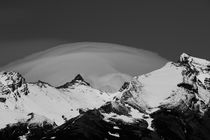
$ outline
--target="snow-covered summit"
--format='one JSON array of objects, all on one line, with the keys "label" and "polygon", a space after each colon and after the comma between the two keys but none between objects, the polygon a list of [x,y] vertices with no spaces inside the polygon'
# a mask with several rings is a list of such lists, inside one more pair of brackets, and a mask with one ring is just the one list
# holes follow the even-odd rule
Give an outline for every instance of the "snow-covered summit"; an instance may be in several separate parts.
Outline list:
[{"label": "snow-covered summit", "polygon": [[185,64],[184,63],[189,65],[192,69],[196,69],[198,71],[209,72],[210,70],[210,61],[208,61],[208,60],[195,57],[189,55],[185,53],[183,53],[180,57],[180,63],[181,63]]},{"label": "snow-covered summit", "polygon": [[189,72],[185,74],[193,73],[196,77],[197,83],[207,89],[210,89],[210,61],[207,60],[194,57],[191,56],[184,53],[183,53],[180,58],[180,63],[186,67],[187,68]]},{"label": "snow-covered summit", "polygon": [[120,97],[121,102],[126,103],[139,109],[140,111],[149,113],[159,109],[160,108],[165,107],[163,108],[173,109],[175,108],[183,111],[187,109],[191,109],[192,110],[197,111],[201,114],[205,112],[209,105],[210,97],[210,69],[209,71],[210,66],[210,62],[206,60],[194,57],[193,57],[184,53],[181,56],[179,61],[175,63],[173,62],[169,62],[163,67],[159,69],[147,74],[134,77],[132,81],[130,82],[129,86],[122,91]]}]

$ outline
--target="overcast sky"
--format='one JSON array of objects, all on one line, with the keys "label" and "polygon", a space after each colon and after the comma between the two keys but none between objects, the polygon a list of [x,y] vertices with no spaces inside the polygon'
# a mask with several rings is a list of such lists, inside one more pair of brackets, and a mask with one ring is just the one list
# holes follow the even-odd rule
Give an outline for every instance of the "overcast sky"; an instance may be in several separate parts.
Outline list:
[{"label": "overcast sky", "polygon": [[61,43],[83,41],[115,43],[144,49],[159,53],[162,56],[170,60],[176,60],[181,53],[184,52],[200,57],[205,58],[210,60],[210,6],[208,1],[200,0],[164,0],[166,1],[158,0],[110,0],[112,1],[104,0],[82,0],[84,1],[76,0],[43,0],[25,1],[21,0],[17,1],[8,0],[6,1],[0,1],[0,66],[35,52],[47,49]]}]

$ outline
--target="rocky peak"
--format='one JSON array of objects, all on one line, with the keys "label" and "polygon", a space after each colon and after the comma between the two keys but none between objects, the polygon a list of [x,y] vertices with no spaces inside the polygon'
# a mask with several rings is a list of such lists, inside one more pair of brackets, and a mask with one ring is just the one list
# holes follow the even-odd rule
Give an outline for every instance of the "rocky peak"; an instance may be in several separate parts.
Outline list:
[{"label": "rocky peak", "polygon": [[79,73],[71,82],[67,82],[67,83],[61,86],[57,87],[58,89],[63,88],[67,88],[73,85],[78,84],[83,85],[90,86],[90,84],[84,80],[84,79]]},{"label": "rocky peak", "polygon": [[35,84],[41,88],[46,88],[47,86],[51,86],[51,87],[53,86],[48,83],[40,80],[39,80],[36,82],[31,84]]},{"label": "rocky peak", "polygon": [[22,75],[16,72],[2,72],[0,75],[0,90],[1,96],[5,96],[10,95],[12,94],[15,98],[17,100],[19,96],[20,98],[22,94],[26,95],[28,94],[28,90],[27,85],[25,79],[21,76]]},{"label": "rocky peak", "polygon": [[210,91],[210,61],[203,59],[198,58],[190,56],[190,55],[183,53],[180,58],[180,63],[184,65],[186,68],[187,69],[183,71],[183,77],[184,83],[187,83],[192,85],[199,90],[200,89],[206,90]]},{"label": "rocky peak", "polygon": [[128,82],[124,82],[124,83],[119,90],[120,92],[124,91],[124,90],[129,88],[130,83]]},{"label": "rocky peak", "polygon": [[142,91],[141,90],[143,85],[142,85],[140,81],[138,81],[137,77],[134,77],[132,81],[129,83],[127,83],[123,84],[127,87],[123,90],[119,92],[122,92],[122,94],[120,98],[120,102],[124,104],[124,103],[129,105],[136,109],[137,109],[141,112],[147,113],[146,112],[146,110],[149,109],[149,108],[143,99],[141,95],[142,93]]},{"label": "rocky peak", "polygon": [[79,74],[71,81],[84,81],[83,77]]},{"label": "rocky peak", "polygon": [[79,74],[70,82],[73,83],[82,83],[82,84],[90,86],[90,84],[84,80],[84,78]]},{"label": "rocky peak", "polygon": [[210,61],[208,61],[208,60],[195,57],[189,55],[185,53],[183,53],[180,57],[180,58],[179,62],[183,64],[187,64],[189,67],[190,68],[193,70],[199,71],[200,73],[200,71],[206,73],[210,72]]}]

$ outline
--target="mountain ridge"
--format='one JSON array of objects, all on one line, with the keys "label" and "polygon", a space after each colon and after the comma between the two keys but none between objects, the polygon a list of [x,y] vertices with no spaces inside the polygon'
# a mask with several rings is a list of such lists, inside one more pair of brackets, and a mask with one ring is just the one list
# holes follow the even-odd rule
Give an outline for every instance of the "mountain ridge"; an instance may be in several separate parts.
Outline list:
[{"label": "mountain ridge", "polygon": [[[57,129],[64,129],[62,127],[67,122],[73,127],[72,121],[68,121],[80,117],[92,115],[96,117],[100,117],[99,122],[103,120],[106,125],[112,124],[117,127],[121,126],[123,131],[125,126],[135,128],[134,126],[141,126],[149,132],[156,132],[158,127],[156,118],[160,118],[155,115],[162,112],[176,112],[179,114],[184,114],[188,112],[194,113],[199,117],[204,117],[209,110],[210,100],[210,61],[190,56],[190,55],[183,53],[177,62],[169,62],[161,68],[147,74],[136,76],[130,81],[126,82],[116,93],[108,93],[95,89],[78,74],[73,80],[55,88],[49,84],[42,81],[31,83],[27,83],[20,73],[12,72],[1,72],[0,79],[1,88],[0,101],[0,113],[6,113],[10,112],[20,114],[20,116],[8,119],[5,123],[1,124],[1,128],[4,128],[8,124],[18,123],[23,117],[25,121],[28,116],[28,114],[33,114],[37,115],[37,118],[45,118],[36,120],[40,123],[39,120],[46,121],[53,126],[54,122]],[[113,136],[119,138],[125,138],[121,132],[114,134],[106,132],[105,136],[113,140]],[[46,137],[54,137],[54,129]],[[59,137],[57,133],[55,137]],[[0,119],[7,119],[3,117]],[[137,135],[136,138],[140,138]]]}]

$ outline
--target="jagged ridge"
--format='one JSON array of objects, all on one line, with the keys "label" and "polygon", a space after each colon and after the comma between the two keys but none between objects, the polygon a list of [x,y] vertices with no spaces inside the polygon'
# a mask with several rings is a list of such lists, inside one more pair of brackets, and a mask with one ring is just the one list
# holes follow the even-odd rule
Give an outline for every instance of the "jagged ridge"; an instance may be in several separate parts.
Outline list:
[{"label": "jagged ridge", "polygon": [[[0,76],[1,91],[0,92],[0,109],[4,109],[6,114],[8,110],[16,113],[21,113],[25,119],[27,113],[28,114],[32,112],[36,114],[41,115],[53,121],[58,125],[64,123],[68,119],[72,118],[79,115],[79,110],[88,108],[89,109],[99,108],[102,105],[107,101],[110,100],[108,94],[92,88],[89,83],[84,80],[81,75],[77,75],[72,81],[67,83],[62,86],[56,88],[49,84],[42,81],[40,81],[33,83],[26,83],[24,78],[18,73],[14,72],[3,72]],[[14,116],[12,123],[18,121]],[[3,121],[5,118],[2,116],[0,117]],[[0,127],[2,127],[6,124],[1,124]]]}]

